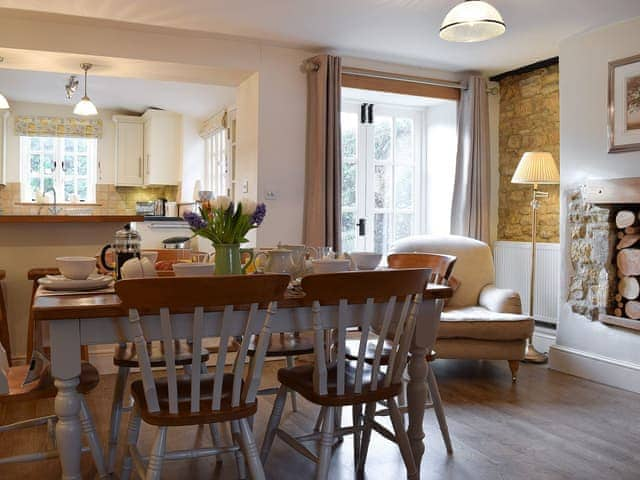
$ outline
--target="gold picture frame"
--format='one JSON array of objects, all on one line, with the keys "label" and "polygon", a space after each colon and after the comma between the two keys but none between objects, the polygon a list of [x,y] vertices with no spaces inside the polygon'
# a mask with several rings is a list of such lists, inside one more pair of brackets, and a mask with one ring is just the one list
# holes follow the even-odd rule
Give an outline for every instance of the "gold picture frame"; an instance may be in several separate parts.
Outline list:
[{"label": "gold picture frame", "polygon": [[609,62],[608,93],[608,123],[609,153],[640,151],[640,55],[629,57]]}]

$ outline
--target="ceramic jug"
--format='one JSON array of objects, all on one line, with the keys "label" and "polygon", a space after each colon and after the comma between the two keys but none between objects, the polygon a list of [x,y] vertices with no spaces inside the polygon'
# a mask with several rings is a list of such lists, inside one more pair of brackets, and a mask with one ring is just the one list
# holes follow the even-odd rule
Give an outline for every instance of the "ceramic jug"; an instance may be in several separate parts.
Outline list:
[{"label": "ceramic jug", "polygon": [[291,250],[282,248],[276,248],[269,250],[259,252],[255,258],[257,270],[267,273],[285,273],[290,275],[294,274],[296,267],[293,258],[293,253]]}]

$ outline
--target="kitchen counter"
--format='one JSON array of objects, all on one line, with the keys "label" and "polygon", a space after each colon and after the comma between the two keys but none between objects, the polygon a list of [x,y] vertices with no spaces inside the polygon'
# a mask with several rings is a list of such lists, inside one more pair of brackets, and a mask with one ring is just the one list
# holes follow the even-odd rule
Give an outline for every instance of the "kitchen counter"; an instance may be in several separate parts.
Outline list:
[{"label": "kitchen counter", "polygon": [[107,223],[111,222],[116,223],[139,222],[144,221],[144,217],[137,215],[0,215],[0,223]]}]

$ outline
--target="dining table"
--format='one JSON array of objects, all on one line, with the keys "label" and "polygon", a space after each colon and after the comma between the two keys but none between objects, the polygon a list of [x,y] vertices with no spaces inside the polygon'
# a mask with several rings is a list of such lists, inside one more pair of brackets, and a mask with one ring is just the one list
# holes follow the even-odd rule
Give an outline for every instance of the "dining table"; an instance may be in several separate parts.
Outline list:
[{"label": "dining table", "polygon": [[[31,308],[32,319],[48,329],[51,360],[51,370],[57,389],[55,401],[55,412],[58,417],[55,432],[62,470],[62,478],[66,480],[79,480],[81,476],[80,462],[82,449],[81,439],[80,396],[76,389],[81,369],[81,350],[83,346],[123,343],[134,339],[134,333],[129,324],[128,312],[114,290],[73,294],[66,294],[43,291],[41,286],[35,293]],[[408,434],[416,463],[419,467],[425,450],[423,421],[427,389],[426,380],[429,366],[426,360],[426,353],[430,350],[435,339],[444,300],[452,296],[452,289],[446,285],[430,284],[425,289],[410,350],[410,357],[407,370],[409,378],[407,388]],[[278,303],[278,311],[271,321],[271,332],[275,333],[312,330],[311,315],[303,300],[304,292],[291,290]],[[160,316],[147,319],[144,327],[146,339],[150,341],[161,339]],[[177,330],[188,331],[190,318],[186,315],[176,317],[176,321],[185,323],[173,327]]]}]

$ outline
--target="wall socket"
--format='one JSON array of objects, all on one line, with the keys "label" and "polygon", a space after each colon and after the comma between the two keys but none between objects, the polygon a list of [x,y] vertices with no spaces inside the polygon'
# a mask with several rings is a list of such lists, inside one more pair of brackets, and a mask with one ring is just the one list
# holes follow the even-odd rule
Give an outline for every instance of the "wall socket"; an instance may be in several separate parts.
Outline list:
[{"label": "wall socket", "polygon": [[272,191],[267,191],[265,194],[265,200],[276,200],[277,196],[276,192]]},{"label": "wall socket", "polygon": [[242,181],[242,183],[241,187],[242,193],[246,194],[249,193],[249,184],[247,179],[246,179]]}]

